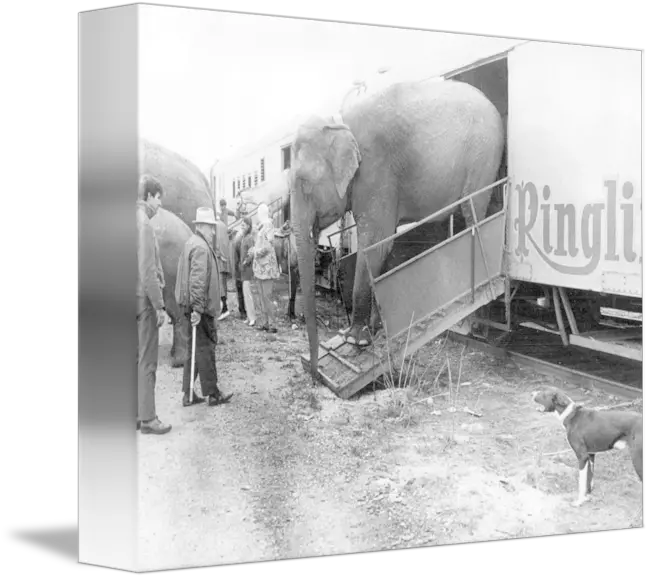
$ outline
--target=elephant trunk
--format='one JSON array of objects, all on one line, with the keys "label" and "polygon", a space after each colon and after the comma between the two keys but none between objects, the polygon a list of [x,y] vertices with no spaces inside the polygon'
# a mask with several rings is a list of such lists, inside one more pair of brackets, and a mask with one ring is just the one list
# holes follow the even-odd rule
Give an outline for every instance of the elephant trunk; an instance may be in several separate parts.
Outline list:
[{"label": "elephant trunk", "polygon": [[299,274],[304,303],[304,311],[308,336],[310,352],[311,375],[315,380],[318,376],[318,337],[316,313],[315,290],[315,245],[314,240],[309,237],[309,226],[306,222],[303,226],[296,227],[295,233]]}]

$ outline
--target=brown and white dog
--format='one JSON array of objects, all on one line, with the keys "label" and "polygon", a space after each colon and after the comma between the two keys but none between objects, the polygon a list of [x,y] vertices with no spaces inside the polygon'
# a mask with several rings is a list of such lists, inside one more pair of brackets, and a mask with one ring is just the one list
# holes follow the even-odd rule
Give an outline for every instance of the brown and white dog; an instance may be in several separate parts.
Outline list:
[{"label": "brown and white dog", "polygon": [[578,507],[588,499],[588,495],[592,492],[595,457],[597,453],[615,449],[622,449],[628,446],[634,467],[639,478],[643,483],[642,468],[642,451],[643,417],[640,413],[625,411],[599,411],[579,406],[563,392],[556,387],[544,387],[532,393],[532,398],[540,405],[537,410],[547,412],[555,412],[566,431],[566,437],[578,460],[579,472],[579,488],[578,499],[571,504]]}]

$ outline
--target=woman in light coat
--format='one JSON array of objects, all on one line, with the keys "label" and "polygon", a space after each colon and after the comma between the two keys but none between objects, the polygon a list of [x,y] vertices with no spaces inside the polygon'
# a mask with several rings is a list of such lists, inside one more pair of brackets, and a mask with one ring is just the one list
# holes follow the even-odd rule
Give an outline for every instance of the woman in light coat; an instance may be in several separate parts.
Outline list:
[{"label": "woman in light coat", "polygon": [[260,204],[257,211],[259,222],[257,228],[256,240],[253,251],[253,272],[258,284],[261,308],[262,321],[258,327],[259,330],[263,330],[273,333],[277,332],[275,325],[275,314],[271,298],[273,290],[273,284],[275,279],[279,278],[280,273],[273,243],[274,237],[274,230],[273,223],[269,217],[269,212],[266,204]]}]

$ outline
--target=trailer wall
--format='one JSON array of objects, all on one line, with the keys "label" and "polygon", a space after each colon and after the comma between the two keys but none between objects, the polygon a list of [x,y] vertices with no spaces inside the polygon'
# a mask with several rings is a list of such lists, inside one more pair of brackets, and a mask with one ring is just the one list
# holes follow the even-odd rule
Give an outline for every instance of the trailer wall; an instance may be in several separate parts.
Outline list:
[{"label": "trailer wall", "polygon": [[507,228],[507,271],[514,279],[578,289],[641,297],[642,240],[641,235],[641,51],[536,42],[532,42],[511,51],[508,56],[509,100],[508,135],[508,159],[511,182]]}]

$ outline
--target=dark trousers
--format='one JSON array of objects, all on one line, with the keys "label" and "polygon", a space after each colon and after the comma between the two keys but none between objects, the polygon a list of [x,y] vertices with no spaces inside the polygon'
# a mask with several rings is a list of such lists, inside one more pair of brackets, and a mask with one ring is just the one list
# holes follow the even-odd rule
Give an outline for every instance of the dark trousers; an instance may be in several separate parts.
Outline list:
[{"label": "dark trousers", "polygon": [[220,273],[220,284],[221,300],[222,304],[221,309],[221,313],[224,313],[228,311],[227,300],[227,292],[228,288],[227,283],[227,273]]},{"label": "dark trousers", "polygon": [[238,301],[238,305],[239,311],[242,316],[246,316],[247,312],[245,307],[243,289],[243,283],[241,279],[236,279],[236,286]]},{"label": "dark trousers", "polygon": [[[214,317],[203,314],[196,328],[195,361],[195,378],[200,377],[202,395],[220,397],[220,392],[217,385],[218,378],[216,366],[215,347],[217,336]],[[190,314],[182,313],[183,329],[187,335],[188,353],[184,366],[182,391],[189,395],[191,383],[191,358],[193,342]]]},{"label": "dark trousers", "polygon": [[156,313],[152,307],[147,307],[137,316],[138,334],[138,421],[149,421],[156,418],[155,395],[156,373],[158,362],[159,332]]}]

